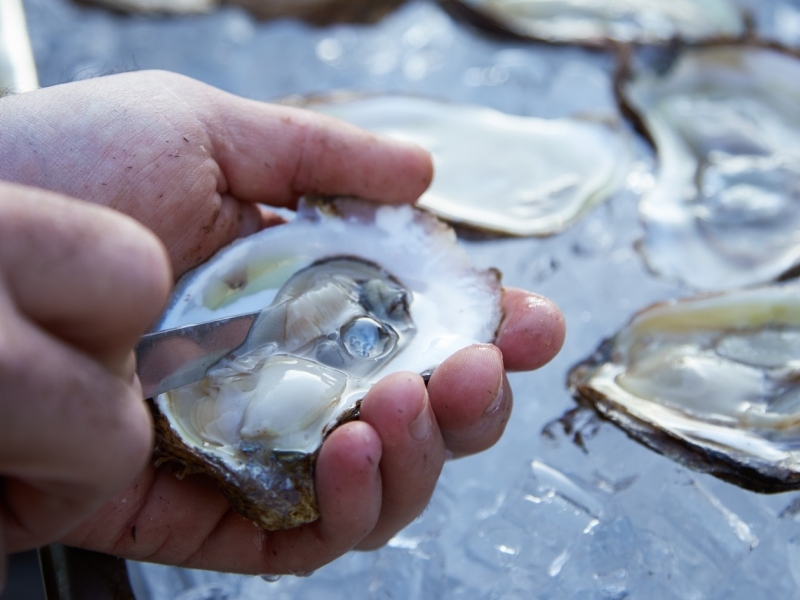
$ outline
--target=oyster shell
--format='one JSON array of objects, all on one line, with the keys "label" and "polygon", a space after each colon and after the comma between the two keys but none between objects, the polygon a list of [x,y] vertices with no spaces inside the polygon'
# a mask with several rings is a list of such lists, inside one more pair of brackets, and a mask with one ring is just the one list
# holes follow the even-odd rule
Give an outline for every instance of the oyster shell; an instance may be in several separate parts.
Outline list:
[{"label": "oyster shell", "polygon": [[313,486],[313,462],[325,436],[341,422],[356,417],[359,400],[379,378],[397,371],[429,372],[452,353],[473,343],[493,341],[501,318],[499,273],[473,269],[451,230],[432,216],[408,206],[392,207],[342,199],[329,203],[302,201],[295,219],[232,244],[178,282],[171,304],[157,327],[163,329],[273,307],[257,335],[258,343],[219,362],[204,380],[154,398],[160,460],[176,462],[178,473],[205,472],[215,479],[236,510],[266,529],[286,528],[314,520],[318,515]]},{"label": "oyster shell", "polygon": [[406,0],[75,0],[80,3],[95,4],[121,12],[144,13],[191,14],[209,12],[224,4],[238,5],[246,9],[255,17],[260,19],[299,18],[318,25],[326,25],[339,22],[373,23],[401,5]]},{"label": "oyster shell", "polygon": [[742,13],[731,1],[724,0],[596,0],[588,2],[584,0],[441,0],[445,6],[482,26],[524,37],[556,43],[577,43],[595,46],[607,45],[608,41],[662,44],[676,39],[691,43],[725,39],[739,39],[745,32],[745,22]]},{"label": "oyster shell", "polygon": [[304,102],[303,106],[389,136],[417,143],[432,152],[435,168],[434,181],[419,202],[420,206],[453,223],[481,230],[519,236],[544,236],[562,231],[593,206],[604,201],[622,188],[632,167],[633,151],[629,137],[622,127],[604,121],[574,118],[547,119],[510,115],[483,107],[447,103],[419,97],[394,95],[374,96],[333,96]]},{"label": "oyster shell", "polygon": [[291,17],[300,18],[317,25],[326,25],[343,22],[374,23],[400,6],[406,0],[271,0],[267,2],[263,0],[223,0],[227,3],[239,5],[251,12],[255,17],[263,19],[271,19],[285,17]]},{"label": "oyster shell", "polygon": [[572,368],[567,381],[574,397],[590,403],[598,412],[625,430],[631,437],[685,465],[758,492],[777,492],[800,488],[800,286],[776,285],[660,303],[641,311],[611,339],[605,341],[592,357]]},{"label": "oyster shell", "polygon": [[640,202],[640,212],[646,231],[642,252],[650,268],[661,275],[677,278],[697,289],[711,290],[769,282],[795,267],[800,259],[800,112],[800,59],[771,49],[744,46],[695,49],[685,52],[665,75],[642,74],[622,88],[627,101],[640,116],[655,143],[660,165],[656,185]]}]

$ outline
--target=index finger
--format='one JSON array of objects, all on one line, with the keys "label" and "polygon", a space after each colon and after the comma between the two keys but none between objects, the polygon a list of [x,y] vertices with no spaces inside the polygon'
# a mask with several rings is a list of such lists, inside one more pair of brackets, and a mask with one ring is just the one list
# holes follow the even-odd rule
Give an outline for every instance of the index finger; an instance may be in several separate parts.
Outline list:
[{"label": "index finger", "polygon": [[[434,176],[430,154],[417,145],[384,137],[330,117],[302,109],[250,100],[190,80],[191,84],[201,86],[204,92],[194,107],[212,141],[214,154],[226,180],[228,190],[219,190],[242,200],[282,206],[291,205],[303,194],[348,195],[394,204],[414,202],[425,190]],[[185,85],[187,81],[171,77],[163,79],[164,86]],[[188,98],[179,88],[176,93]]]},{"label": "index finger", "polygon": [[127,363],[132,347],[162,311],[171,286],[171,274],[166,254],[161,244],[151,232],[131,219],[114,211],[44,190],[0,182],[0,281],[7,289],[18,311],[43,329],[85,352],[116,372],[119,365]]}]

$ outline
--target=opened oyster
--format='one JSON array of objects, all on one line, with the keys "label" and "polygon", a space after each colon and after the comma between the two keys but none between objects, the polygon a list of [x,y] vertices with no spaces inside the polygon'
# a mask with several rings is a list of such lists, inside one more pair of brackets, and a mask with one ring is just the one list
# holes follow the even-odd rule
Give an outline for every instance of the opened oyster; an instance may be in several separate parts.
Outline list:
[{"label": "opened oyster", "polygon": [[450,229],[433,217],[409,206],[390,207],[343,199],[330,203],[301,202],[296,219],[234,243],[182,279],[158,328],[163,329],[270,308],[258,332],[258,345],[225,358],[201,381],[156,397],[157,456],[177,464],[181,473],[205,472],[215,479],[236,510],[267,529],[285,528],[314,520],[318,515],[313,487],[313,462],[324,438],[338,423],[356,416],[358,402],[374,382],[390,373],[400,371],[429,372],[452,353],[473,343],[493,341],[501,316],[498,272],[474,270]]},{"label": "opened oyster", "polygon": [[714,40],[740,38],[745,32],[744,17],[736,6],[727,0],[577,0],[441,0],[444,5],[489,28],[504,30],[515,35],[556,43],[581,43],[589,45],[603,45],[610,42],[664,43],[675,40],[693,43]]},{"label": "opened oyster", "polygon": [[625,430],[631,437],[690,467],[758,492],[777,492],[800,488],[800,285],[764,287],[662,303],[643,310],[614,337],[604,342],[593,356],[571,370],[568,380],[572,393]]},{"label": "opened oyster", "polygon": [[432,153],[435,169],[433,184],[419,201],[420,205],[446,220],[473,228],[513,235],[549,235],[563,230],[591,207],[607,199],[623,187],[632,165],[633,153],[627,134],[622,128],[605,122],[573,118],[547,119],[509,115],[484,107],[453,104],[409,96],[336,96],[302,104],[307,108],[328,114],[370,130],[419,144]]},{"label": "opened oyster", "polygon": [[664,77],[644,73],[625,87],[625,97],[642,119],[655,142],[660,166],[656,185],[640,204],[640,213],[647,231],[642,251],[650,267],[657,273],[677,278],[698,289],[718,289],[768,282],[794,268],[800,260],[800,73],[800,59],[773,50],[753,47],[719,47],[687,51]]}]

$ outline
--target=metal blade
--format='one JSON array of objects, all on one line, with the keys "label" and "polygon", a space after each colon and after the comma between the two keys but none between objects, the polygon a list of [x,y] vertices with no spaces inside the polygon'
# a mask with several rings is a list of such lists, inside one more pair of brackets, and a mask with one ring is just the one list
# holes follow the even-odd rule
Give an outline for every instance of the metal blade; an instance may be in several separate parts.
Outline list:
[{"label": "metal blade", "polygon": [[206,376],[208,370],[222,358],[242,345],[247,338],[254,321],[264,312],[270,312],[269,308],[261,311],[204,323],[189,325],[178,328],[150,333],[142,337],[136,349],[137,372],[142,385],[144,398],[148,398],[199,380]]}]

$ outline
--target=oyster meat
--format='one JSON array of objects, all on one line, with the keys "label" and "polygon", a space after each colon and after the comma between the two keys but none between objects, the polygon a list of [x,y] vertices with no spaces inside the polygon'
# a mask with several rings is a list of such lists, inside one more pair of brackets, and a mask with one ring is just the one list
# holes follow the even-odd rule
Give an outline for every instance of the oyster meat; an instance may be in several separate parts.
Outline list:
[{"label": "oyster meat", "polygon": [[800,488],[800,285],[775,285],[731,292],[706,295],[654,305],[638,313],[622,330],[601,345],[592,357],[572,368],[567,381],[574,397],[587,402],[638,441],[690,467],[708,473],[751,490],[770,493]]},{"label": "oyster meat", "polygon": [[304,102],[303,106],[338,118],[379,133],[419,144],[432,153],[436,172],[431,186],[419,201],[419,205],[448,221],[476,229],[518,236],[549,235],[563,230],[590,208],[607,199],[624,187],[633,162],[633,150],[628,134],[620,125],[598,120],[574,118],[548,119],[510,115],[484,107],[454,104],[410,96],[333,96]]},{"label": "oyster meat", "polygon": [[340,423],[356,417],[358,402],[375,381],[396,371],[429,372],[452,353],[475,342],[493,342],[501,318],[499,273],[474,269],[451,229],[432,216],[409,206],[379,206],[356,200],[341,199],[331,202],[302,201],[295,219],[234,243],[182,279],[158,328],[163,329],[270,308],[252,331],[244,347],[218,363],[204,380],[155,397],[158,459],[171,462],[179,473],[203,472],[213,477],[236,510],[267,529],[285,528],[314,520],[318,515],[313,485],[313,462],[325,436]]},{"label": "oyster meat", "polygon": [[676,39],[690,43],[739,38],[745,33],[744,15],[730,0],[476,0],[441,0],[444,5],[491,29],[499,29],[515,35],[555,43],[577,43],[591,45],[606,45],[608,41],[662,44]]},{"label": "oyster meat", "polygon": [[646,232],[642,250],[649,267],[658,274],[679,279],[697,289],[710,290],[770,282],[794,268],[800,260],[800,60],[790,55],[766,48],[727,46],[687,50],[665,75],[642,74],[623,87],[626,100],[640,117],[655,143],[660,167],[655,187],[640,202],[640,212]]}]

